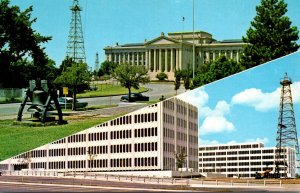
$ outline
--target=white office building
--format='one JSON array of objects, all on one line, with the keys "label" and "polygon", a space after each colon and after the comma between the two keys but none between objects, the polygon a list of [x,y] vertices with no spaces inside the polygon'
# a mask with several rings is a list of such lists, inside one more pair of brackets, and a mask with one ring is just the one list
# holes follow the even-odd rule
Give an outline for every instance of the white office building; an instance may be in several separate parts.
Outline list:
[{"label": "white office building", "polygon": [[187,155],[186,160],[185,167],[198,171],[198,111],[196,107],[190,104],[176,98],[172,98],[149,106],[82,131],[29,151],[0,162],[0,169],[5,170],[14,171],[23,169],[36,170],[43,170],[61,172],[68,172],[72,171],[81,172],[89,171],[96,172],[146,171],[157,170],[163,171],[168,170],[176,170],[174,152],[178,152],[182,151]]},{"label": "white office building", "polygon": [[285,164],[279,165],[280,171],[280,175],[289,177],[294,178],[296,170],[295,159],[295,149],[288,147],[284,147],[281,154],[281,159],[276,160],[276,147],[266,147],[261,143],[245,143],[241,144],[232,144],[200,146],[199,149],[199,173],[219,173],[224,174],[228,177],[233,177],[252,178],[256,176],[256,172],[262,173],[269,170],[271,174],[275,172],[275,161],[280,161]]}]

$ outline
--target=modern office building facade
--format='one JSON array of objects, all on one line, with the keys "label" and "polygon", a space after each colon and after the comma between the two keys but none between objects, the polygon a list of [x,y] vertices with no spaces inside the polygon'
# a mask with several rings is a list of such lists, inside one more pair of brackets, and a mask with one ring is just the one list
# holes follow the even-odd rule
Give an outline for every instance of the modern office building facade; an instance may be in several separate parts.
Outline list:
[{"label": "modern office building facade", "polygon": [[261,143],[245,143],[241,144],[219,145],[199,146],[199,173],[219,173],[224,174],[229,177],[255,178],[256,172],[261,173],[269,170],[271,174],[275,172],[275,161],[281,161],[282,163],[286,163],[287,166],[279,165],[280,171],[280,175],[289,177],[294,178],[296,170],[295,159],[295,149],[288,147],[283,148],[281,156],[281,159],[276,160],[276,147],[266,147]]},{"label": "modern office building facade", "polygon": [[168,33],[167,36],[163,33],[158,37],[149,41],[147,39],[142,43],[136,43],[120,45],[118,43],[113,46],[108,46],[104,48],[107,61],[111,61],[119,64],[122,63],[129,63],[133,65],[140,65],[145,66],[145,68],[149,70],[150,79],[155,79],[155,76],[162,71],[168,75],[169,80],[174,80],[174,74],[175,70],[189,69],[193,70],[193,46],[195,49],[195,70],[201,65],[216,60],[219,56],[224,55],[228,58],[239,62],[245,44],[240,40],[233,40],[216,41],[209,32],[198,31],[193,33],[191,32],[182,32]]},{"label": "modern office building facade", "polygon": [[43,170],[61,172],[86,172],[84,171],[93,172],[137,171],[152,170],[175,170],[175,156],[174,152],[178,152],[182,151],[187,155],[185,167],[192,168],[198,172],[198,111],[196,107],[176,98],[172,98],[149,106],[128,114],[106,122],[50,143],[0,162],[0,170],[7,170],[12,171],[24,169],[35,170]]}]

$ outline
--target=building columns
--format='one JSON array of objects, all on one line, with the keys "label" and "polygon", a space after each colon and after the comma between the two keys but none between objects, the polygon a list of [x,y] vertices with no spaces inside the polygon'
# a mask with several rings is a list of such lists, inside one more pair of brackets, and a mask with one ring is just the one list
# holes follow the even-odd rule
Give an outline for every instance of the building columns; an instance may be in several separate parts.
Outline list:
[{"label": "building columns", "polygon": [[148,56],[149,58],[148,53],[150,51],[146,50],[145,55],[145,68],[148,69],[149,69],[148,64],[149,60]]},{"label": "building columns", "polygon": [[159,49],[159,69],[157,70],[161,71],[162,69],[162,51],[163,50]]},{"label": "building columns", "polygon": [[170,71],[173,72],[173,49],[171,48],[170,52],[171,50],[171,55],[170,58],[171,56],[170,61]]},{"label": "building columns", "polygon": [[165,49],[165,72],[168,72],[168,49]]},{"label": "building columns", "polygon": [[154,70],[152,71],[156,72],[157,70],[156,66],[157,64],[156,65],[157,61],[157,57],[156,59],[157,55],[156,57],[157,53],[156,55],[156,49],[154,49]]}]

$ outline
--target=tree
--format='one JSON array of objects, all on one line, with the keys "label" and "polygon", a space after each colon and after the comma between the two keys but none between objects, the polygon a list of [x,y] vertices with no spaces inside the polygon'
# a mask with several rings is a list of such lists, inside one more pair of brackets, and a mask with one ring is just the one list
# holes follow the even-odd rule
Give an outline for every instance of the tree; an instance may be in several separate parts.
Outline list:
[{"label": "tree", "polygon": [[128,89],[128,99],[130,103],[131,95],[131,88],[139,89],[139,84],[144,84],[149,82],[150,80],[149,76],[148,75],[148,71],[143,66],[131,65],[127,63],[123,64],[118,65],[114,71],[113,76],[115,78],[120,82],[121,86],[122,86]]},{"label": "tree", "polygon": [[261,0],[261,5],[257,6],[256,9],[257,14],[254,18],[254,21],[251,22],[251,26],[248,30],[245,37],[243,37],[243,41],[248,44],[244,48],[244,54],[241,58],[241,63],[247,68],[253,67],[266,62],[280,57],[296,51],[298,50],[299,46],[296,42],[299,39],[298,34],[298,30],[296,26],[291,26],[291,22],[285,14],[287,11],[287,4],[282,0]]},{"label": "tree", "polygon": [[174,89],[176,91],[176,95],[177,95],[177,91],[180,87],[181,73],[181,71],[180,70],[176,70],[175,73]]},{"label": "tree", "polygon": [[184,164],[186,160],[187,155],[182,151],[182,150],[178,153],[175,152],[176,165],[177,169],[182,168],[183,168]]},{"label": "tree", "polygon": [[196,73],[195,77],[193,80],[193,84],[192,86],[193,88],[201,86],[212,82],[229,76],[242,71],[246,68],[242,66],[242,65],[232,60],[229,60],[223,55],[216,60],[211,63],[205,64],[204,63],[203,69],[202,69]]},{"label": "tree", "polygon": [[101,68],[100,66],[98,73],[98,76],[109,75],[113,74],[114,70],[117,66],[117,63],[116,63],[109,61],[105,61],[101,64]]},{"label": "tree", "polygon": [[[21,12],[18,6],[9,6],[10,0],[2,0],[0,3],[0,69],[0,87],[20,87],[29,84],[23,80],[44,78],[46,71],[48,60],[43,48],[39,45],[50,40],[50,37],[42,36],[30,27],[37,19],[30,19],[32,10],[32,7],[27,8],[25,11]],[[21,71],[25,69],[30,69],[30,74],[25,74]],[[31,63],[26,59],[30,59]],[[25,75],[26,79],[23,79]],[[14,81],[11,81],[13,77]]]},{"label": "tree", "polygon": [[90,77],[87,64],[83,63],[75,63],[75,62],[70,66],[72,67],[67,67],[65,71],[63,71],[61,75],[55,79],[54,83],[59,84],[72,88],[73,96],[73,101],[72,110],[76,110],[76,97],[77,91],[79,86],[84,85],[89,85]]}]

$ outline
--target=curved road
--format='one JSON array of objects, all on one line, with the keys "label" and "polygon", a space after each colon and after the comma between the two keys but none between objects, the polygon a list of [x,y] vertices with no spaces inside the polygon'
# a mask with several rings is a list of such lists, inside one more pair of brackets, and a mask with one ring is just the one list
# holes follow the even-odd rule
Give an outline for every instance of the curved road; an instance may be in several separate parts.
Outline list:
[{"label": "curved road", "polygon": [[[174,84],[169,84],[149,83],[151,84],[142,85],[145,87],[149,89],[149,91],[145,92],[144,95],[149,96],[151,101],[152,100],[159,100],[159,98],[163,95],[167,98],[174,96],[175,96],[176,93],[174,89]],[[89,106],[97,105],[101,105],[118,104],[119,107],[123,107],[130,106],[141,105],[138,103],[125,103],[120,101],[120,96],[113,96],[109,97],[100,97],[90,98],[78,99],[89,103]],[[10,104],[0,104],[0,120],[7,119],[11,119],[16,118],[20,104],[21,103],[14,103]],[[25,106],[24,113],[24,117],[30,117],[30,113],[29,113],[25,110],[27,109]],[[184,86],[181,86],[177,93],[179,94],[184,92],[185,91],[183,87]]]}]

